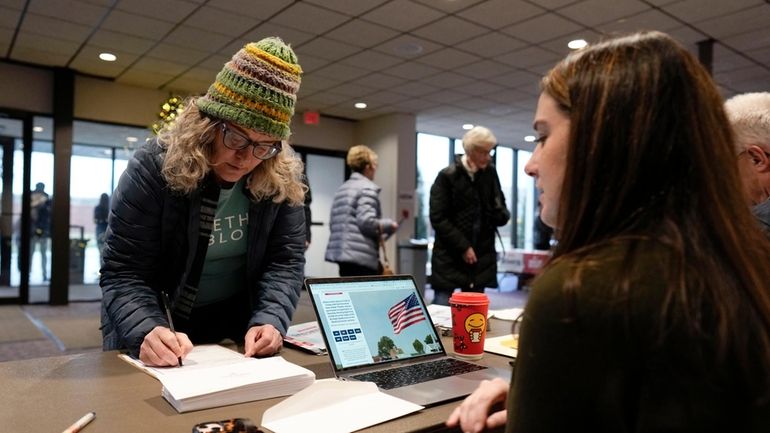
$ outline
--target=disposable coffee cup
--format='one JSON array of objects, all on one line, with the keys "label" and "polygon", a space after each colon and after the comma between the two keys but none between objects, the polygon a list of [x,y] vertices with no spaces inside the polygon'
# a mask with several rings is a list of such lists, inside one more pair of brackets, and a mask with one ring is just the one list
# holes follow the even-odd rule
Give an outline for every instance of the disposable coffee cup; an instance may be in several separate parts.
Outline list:
[{"label": "disposable coffee cup", "polygon": [[487,329],[487,318],[489,299],[484,293],[466,292],[456,292],[451,297],[449,301],[452,319],[453,345],[454,352],[456,356],[467,359],[480,359],[483,354],[485,337]]}]

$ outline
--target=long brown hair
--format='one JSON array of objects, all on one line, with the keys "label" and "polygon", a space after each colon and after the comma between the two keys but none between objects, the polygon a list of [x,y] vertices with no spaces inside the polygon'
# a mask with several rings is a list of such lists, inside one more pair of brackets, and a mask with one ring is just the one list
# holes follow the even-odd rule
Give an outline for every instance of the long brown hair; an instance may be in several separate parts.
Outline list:
[{"label": "long brown hair", "polygon": [[[731,131],[722,107],[723,101],[708,73],[686,49],[663,33],[643,32],[607,40],[567,56],[541,80],[542,91],[555,99],[570,121],[569,149],[558,217],[558,239],[553,263],[569,258],[577,263],[566,285],[577,284],[566,291],[579,294],[579,274],[591,264],[580,260],[593,249],[620,240],[635,242],[656,241],[670,252],[670,262],[666,264],[664,301],[660,308],[665,321],[683,324],[692,335],[709,334],[715,340],[718,358],[736,358],[747,373],[756,365],[756,354],[760,354],[764,377],[754,380],[767,380],[770,352],[770,247],[740,194],[741,189]],[[633,246],[623,263],[636,264]],[[628,290],[628,279],[617,281],[619,290]]]}]

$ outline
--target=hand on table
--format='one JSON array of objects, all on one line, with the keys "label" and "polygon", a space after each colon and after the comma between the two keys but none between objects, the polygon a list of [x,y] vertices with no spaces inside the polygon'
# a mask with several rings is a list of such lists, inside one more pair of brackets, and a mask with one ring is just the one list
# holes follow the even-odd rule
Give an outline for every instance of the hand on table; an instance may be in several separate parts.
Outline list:
[{"label": "hand on table", "polygon": [[504,425],[506,423],[507,411],[503,410],[492,413],[489,412],[496,403],[505,402],[509,388],[509,383],[501,378],[497,378],[493,380],[486,380],[482,381],[478,388],[461,403],[450,415],[446,422],[447,427],[455,427],[459,426],[461,431],[465,433],[477,433]]},{"label": "hand on table", "polygon": [[139,358],[145,365],[152,366],[174,366],[178,365],[178,359],[183,358],[193,349],[193,345],[188,337],[185,333],[171,331],[168,327],[156,326],[144,338],[140,348]]},{"label": "hand on table", "polygon": [[268,324],[264,325],[259,325],[251,327],[246,334],[245,339],[245,356],[269,356],[277,353],[282,346],[283,338],[279,331],[273,325]]}]

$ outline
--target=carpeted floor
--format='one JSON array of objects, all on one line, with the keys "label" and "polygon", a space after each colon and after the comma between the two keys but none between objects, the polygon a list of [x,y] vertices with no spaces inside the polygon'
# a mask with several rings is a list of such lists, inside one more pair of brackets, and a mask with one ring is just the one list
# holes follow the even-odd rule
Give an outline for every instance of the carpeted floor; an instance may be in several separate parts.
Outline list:
[{"label": "carpeted floor", "polygon": [[13,305],[7,306],[0,306],[0,343],[5,343],[34,340],[45,339],[45,335],[33,324],[24,312],[21,307]]}]

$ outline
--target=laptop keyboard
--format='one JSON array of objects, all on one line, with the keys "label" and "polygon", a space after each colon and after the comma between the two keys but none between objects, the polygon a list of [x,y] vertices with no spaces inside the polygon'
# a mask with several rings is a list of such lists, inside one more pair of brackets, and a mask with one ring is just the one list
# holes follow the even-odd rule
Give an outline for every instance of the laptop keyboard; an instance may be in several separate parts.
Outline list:
[{"label": "laptop keyboard", "polygon": [[376,383],[382,389],[392,389],[442,378],[462,374],[487,368],[483,366],[466,362],[452,358],[445,358],[437,360],[390,369],[350,376],[358,381],[367,381]]}]

